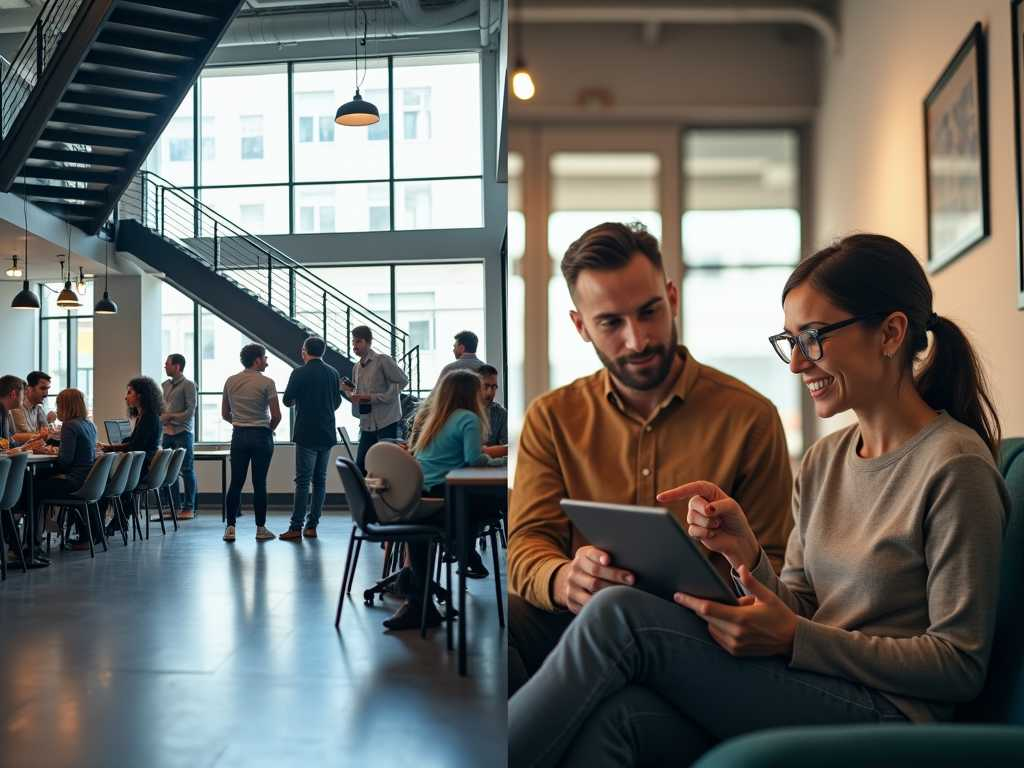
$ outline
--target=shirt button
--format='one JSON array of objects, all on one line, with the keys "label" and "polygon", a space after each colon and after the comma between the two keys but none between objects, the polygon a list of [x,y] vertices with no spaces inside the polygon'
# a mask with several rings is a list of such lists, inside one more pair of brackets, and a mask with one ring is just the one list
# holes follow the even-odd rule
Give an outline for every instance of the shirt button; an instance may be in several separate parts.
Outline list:
[{"label": "shirt button", "polygon": [[641,474],[645,477],[649,476],[651,472],[649,468],[644,468],[641,470]]}]

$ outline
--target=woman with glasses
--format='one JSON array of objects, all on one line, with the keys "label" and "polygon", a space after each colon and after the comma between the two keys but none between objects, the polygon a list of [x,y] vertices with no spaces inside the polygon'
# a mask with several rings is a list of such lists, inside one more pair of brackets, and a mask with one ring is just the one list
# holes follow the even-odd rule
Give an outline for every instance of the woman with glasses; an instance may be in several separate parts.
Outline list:
[{"label": "woman with glasses", "polygon": [[1008,494],[994,462],[1001,432],[975,351],[957,324],[933,312],[931,290],[920,264],[904,246],[889,237],[865,234],[848,237],[801,262],[783,288],[784,332],[770,337],[775,350],[803,382],[821,419],[852,410],[857,423],[820,439],[804,456],[793,494],[794,525],[781,574],[775,574],[738,504],[710,482],[691,482],[660,494],[659,501],[688,500],[688,534],[729,561],[741,597],[735,607],[676,593],[674,603],[622,585],[601,590],[582,611],[536,676],[509,701],[510,766],[687,764],[718,741],[762,728],[794,725],[941,721],[951,718],[955,704],[976,698],[985,680],[995,617],[1002,536],[1009,509]]}]

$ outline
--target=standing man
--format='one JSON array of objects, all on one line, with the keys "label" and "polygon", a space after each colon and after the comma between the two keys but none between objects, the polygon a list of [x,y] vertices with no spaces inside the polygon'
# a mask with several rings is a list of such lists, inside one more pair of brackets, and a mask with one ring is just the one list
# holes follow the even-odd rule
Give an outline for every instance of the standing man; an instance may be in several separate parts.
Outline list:
[{"label": "standing man", "polygon": [[194,515],[196,488],[193,458],[194,435],[193,428],[197,399],[196,387],[193,381],[186,379],[183,374],[186,361],[183,355],[175,353],[168,356],[165,362],[165,372],[170,378],[163,382],[162,386],[165,410],[160,417],[163,429],[162,446],[171,449],[182,447],[186,452],[180,473],[184,483],[184,501],[180,498],[177,482],[171,489],[174,502],[180,509],[177,519],[192,519]]},{"label": "standing man", "polygon": [[[297,406],[293,439],[295,446],[295,489],[293,510],[289,529],[279,537],[283,540],[297,541],[302,537],[315,538],[326,494],[326,474],[331,449],[336,443],[334,414],[341,402],[338,371],[321,360],[326,346],[324,339],[309,336],[305,341],[300,352],[304,365],[292,371],[283,398],[285,407]],[[313,494],[308,517],[306,515],[307,501],[311,479]]]},{"label": "standing man", "polygon": [[14,422],[15,439],[22,441],[28,440],[39,435],[45,435],[49,431],[48,426],[57,419],[57,414],[53,411],[47,413],[43,406],[43,402],[50,393],[50,375],[41,371],[32,371],[27,378],[28,385],[25,389],[25,395],[22,407],[11,410],[11,418]]},{"label": "standing man", "polygon": [[356,464],[365,475],[365,457],[368,450],[381,439],[396,438],[398,425],[401,417],[400,392],[408,383],[408,378],[391,356],[372,350],[372,332],[368,326],[359,326],[352,329],[352,349],[359,359],[353,369],[353,384],[342,381],[341,385],[344,396],[352,402],[352,413],[360,420],[360,434]]},{"label": "standing man", "polygon": [[498,370],[492,366],[485,364],[476,371],[482,380],[483,395],[488,408],[489,431],[484,440],[484,447],[498,449],[504,448],[504,451],[492,450],[487,451],[489,456],[507,455],[508,435],[507,425],[508,421],[506,409],[495,400],[498,389]]},{"label": "standing man", "polygon": [[452,370],[466,369],[477,372],[485,363],[476,356],[478,345],[478,336],[471,331],[465,330],[457,334],[454,338],[453,352],[455,360],[443,367],[439,375],[438,380]]},{"label": "standing man", "polygon": [[253,343],[242,347],[239,359],[244,367],[242,371],[229,377],[225,382],[221,408],[222,418],[233,426],[230,451],[231,465],[231,480],[226,501],[227,524],[223,539],[228,542],[234,542],[236,537],[236,521],[240,506],[241,493],[251,462],[253,497],[257,541],[271,540],[277,537],[266,528],[267,502],[267,476],[274,449],[274,432],[282,417],[278,395],[274,381],[263,373],[268,366],[266,349],[261,345]]}]

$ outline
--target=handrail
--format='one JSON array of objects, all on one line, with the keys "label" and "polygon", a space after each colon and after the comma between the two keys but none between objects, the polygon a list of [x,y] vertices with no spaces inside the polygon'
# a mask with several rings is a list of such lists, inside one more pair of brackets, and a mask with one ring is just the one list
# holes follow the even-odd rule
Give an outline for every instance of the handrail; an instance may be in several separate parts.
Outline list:
[{"label": "handrail", "polygon": [[[49,63],[72,19],[84,0],[47,0],[47,4],[36,18],[0,80],[0,141],[6,138],[21,111],[29,100],[29,96],[42,80],[42,75]],[[19,78],[19,82],[10,83],[15,76]]]},{"label": "handrail", "polygon": [[188,254],[216,273],[220,274],[273,310],[319,335],[340,352],[351,354],[351,330],[355,323],[370,325],[382,332],[393,354],[409,375],[410,389],[420,385],[419,346],[408,349],[409,334],[341,291],[261,238],[246,231],[194,197],[189,191],[173,185],[151,172],[138,172],[118,204],[117,220],[136,219],[149,230],[180,245]]},{"label": "handrail", "polygon": [[[281,263],[283,267],[293,269],[303,273],[305,277],[322,288],[339,294],[345,301],[361,311],[377,317],[374,311],[331,285],[280,250],[258,236],[244,230],[217,211],[211,208],[186,190],[150,171],[138,171],[137,176],[155,178],[160,186],[169,189],[187,205],[191,205],[206,213],[212,219],[217,219],[236,233],[236,236],[253,243],[257,248],[269,256],[271,251],[275,254],[274,258]],[[407,332],[381,319],[380,328],[393,331],[402,336],[407,336]]]}]

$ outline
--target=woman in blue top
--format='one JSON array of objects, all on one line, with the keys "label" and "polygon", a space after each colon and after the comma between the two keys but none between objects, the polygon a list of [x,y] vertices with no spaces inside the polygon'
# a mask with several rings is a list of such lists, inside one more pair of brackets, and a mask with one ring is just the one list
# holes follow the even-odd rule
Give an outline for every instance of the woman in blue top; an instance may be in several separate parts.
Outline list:
[{"label": "woman in blue top", "polygon": [[[41,500],[48,497],[55,498],[68,496],[80,488],[91,470],[96,458],[97,437],[95,427],[89,418],[83,393],[79,389],[67,388],[60,392],[56,399],[57,417],[61,421],[60,446],[46,449],[45,452],[56,454],[57,458],[54,468],[47,473],[40,472],[35,478],[34,493],[36,504],[37,523],[35,527],[37,539],[35,546],[39,549],[43,532],[40,516],[42,510]],[[87,549],[89,544],[84,535],[86,528],[85,520],[76,514],[76,522],[82,543],[72,546]],[[97,543],[102,535],[100,531],[94,529],[93,536]]]},{"label": "woman in blue top", "polygon": [[[486,465],[490,460],[483,450],[483,437],[489,430],[480,377],[472,371],[464,369],[449,372],[440,379],[429,397],[417,410],[408,446],[423,469],[423,496],[443,498],[445,494],[445,478],[450,471],[464,467]],[[392,617],[383,623],[390,630],[419,628],[427,567],[428,547],[427,543],[409,543],[411,584],[406,601]],[[427,614],[427,626],[437,626],[442,620],[440,613],[430,604]],[[442,515],[435,519],[416,521],[442,524]]]}]

